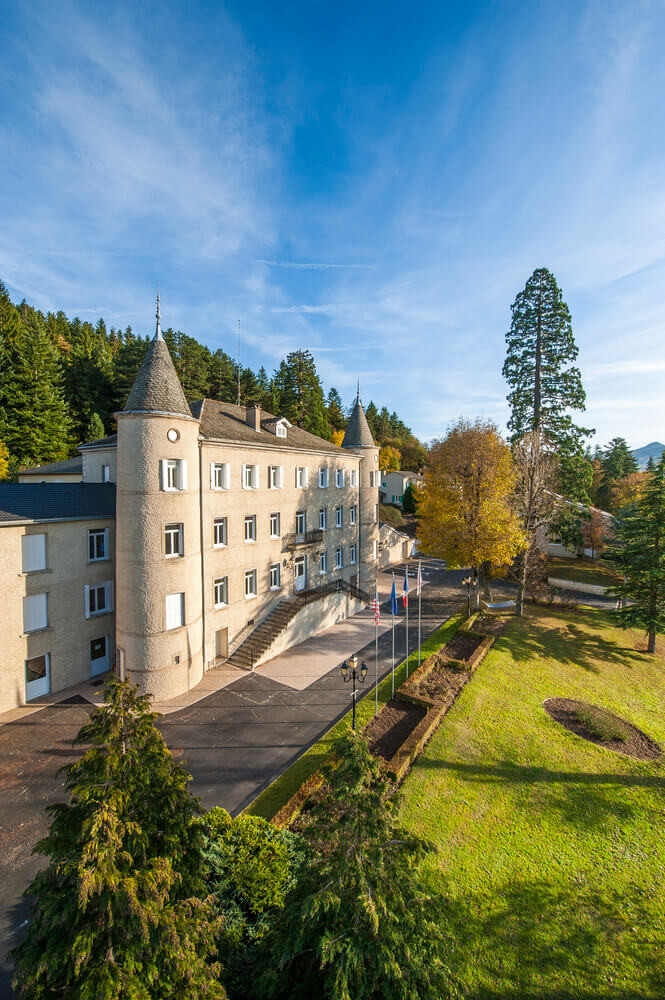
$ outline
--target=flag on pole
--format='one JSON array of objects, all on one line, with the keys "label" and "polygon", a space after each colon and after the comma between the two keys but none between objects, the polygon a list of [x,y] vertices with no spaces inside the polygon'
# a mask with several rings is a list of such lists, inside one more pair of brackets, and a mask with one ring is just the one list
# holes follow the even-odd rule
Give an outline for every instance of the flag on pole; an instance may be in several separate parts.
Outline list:
[{"label": "flag on pole", "polygon": [[398,612],[398,605],[396,591],[395,577],[393,572],[392,580],[391,601],[391,613],[394,617]]},{"label": "flag on pole", "polygon": [[379,624],[381,615],[380,614],[380,607],[378,589],[376,585],[374,598],[372,604],[372,609],[374,613],[374,620],[375,626]]},{"label": "flag on pole", "polygon": [[422,563],[419,559],[418,567],[416,589],[416,593],[420,596],[421,591],[422,587]]},{"label": "flag on pole", "polygon": [[409,588],[408,583],[408,567],[405,567],[405,572],[403,588],[403,603],[405,608],[407,608]]}]

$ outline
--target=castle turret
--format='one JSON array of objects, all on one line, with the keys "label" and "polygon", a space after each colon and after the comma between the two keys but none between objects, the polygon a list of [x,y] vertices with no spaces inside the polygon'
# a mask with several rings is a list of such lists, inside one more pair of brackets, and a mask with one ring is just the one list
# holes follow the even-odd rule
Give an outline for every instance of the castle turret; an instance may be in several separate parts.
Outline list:
[{"label": "castle turret", "polygon": [[359,586],[369,592],[373,592],[378,570],[378,552],[379,532],[378,513],[379,491],[379,449],[375,444],[362,405],[358,389],[357,398],[341,446],[353,451],[362,456],[359,473],[359,547],[360,563]]},{"label": "castle turret", "polygon": [[116,626],[119,672],[156,699],[172,697],[191,688],[202,678],[202,604],[198,422],[193,418],[160,328],[160,304],[158,295],[156,331],[123,410],[115,414],[118,428],[117,461]]}]

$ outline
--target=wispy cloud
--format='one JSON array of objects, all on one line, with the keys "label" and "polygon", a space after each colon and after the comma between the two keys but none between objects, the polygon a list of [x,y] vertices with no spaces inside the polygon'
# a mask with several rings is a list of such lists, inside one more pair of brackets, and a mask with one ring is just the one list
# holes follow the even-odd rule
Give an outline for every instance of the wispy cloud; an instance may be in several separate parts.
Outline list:
[{"label": "wispy cloud", "polygon": [[304,261],[306,262],[288,261],[279,261],[260,258],[256,262],[270,267],[287,269],[304,270],[323,270],[352,269],[356,270],[363,269],[370,269],[374,266],[370,264],[352,263],[322,262]]}]

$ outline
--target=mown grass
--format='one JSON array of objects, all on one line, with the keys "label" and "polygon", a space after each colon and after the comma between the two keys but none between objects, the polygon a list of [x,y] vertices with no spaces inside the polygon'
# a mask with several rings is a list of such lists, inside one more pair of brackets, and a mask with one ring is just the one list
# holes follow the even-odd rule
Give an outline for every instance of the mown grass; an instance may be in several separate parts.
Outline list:
[{"label": "mown grass", "polygon": [[620,579],[609,566],[601,561],[595,563],[587,562],[581,559],[571,559],[552,557],[548,561],[548,575],[556,578],[605,586],[610,586],[617,583]]},{"label": "mown grass", "polygon": [[450,960],[468,999],[620,1000],[665,997],[665,762],[641,762],[586,741],[553,721],[541,706],[548,697],[573,698],[601,706],[632,722],[665,747],[665,648],[652,658],[634,648],[645,648],[643,636],[617,629],[605,613],[529,609],[527,618],[512,620],[415,764],[403,787],[402,820],[408,828],[434,841],[439,850],[424,866],[425,881],[444,898],[435,911],[452,940]]},{"label": "mown grass", "polygon": [[[307,750],[279,777],[266,788],[244,812],[270,819],[282,807],[308,777],[320,768],[333,751],[335,743],[350,725],[351,715],[350,710],[318,741]],[[463,620],[461,616],[454,616],[421,644],[421,661],[443,646],[457,629]],[[370,721],[375,711],[375,697],[373,686],[366,690],[357,703],[357,726],[360,730]],[[379,685],[379,709],[390,700],[392,693],[392,682],[390,674]],[[395,688],[399,686],[406,678],[406,659],[395,669]],[[417,667],[418,656],[417,651],[409,655],[409,673]]]}]

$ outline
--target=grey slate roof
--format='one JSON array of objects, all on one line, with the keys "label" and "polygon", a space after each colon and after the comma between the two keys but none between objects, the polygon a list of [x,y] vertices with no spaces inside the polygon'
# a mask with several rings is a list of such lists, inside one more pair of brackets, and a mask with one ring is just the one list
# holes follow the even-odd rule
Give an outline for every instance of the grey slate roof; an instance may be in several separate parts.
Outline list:
[{"label": "grey slate roof", "polygon": [[96,483],[0,483],[0,522],[106,518],[115,517],[116,489],[114,484]]},{"label": "grey slate roof", "polygon": [[155,412],[190,416],[190,411],[165,341],[159,337],[151,341],[124,408],[124,412]]},{"label": "grey slate roof", "polygon": [[261,412],[261,430],[257,432],[246,421],[246,407],[209,399],[205,399],[191,404],[191,414],[200,421],[200,433],[204,438],[234,442],[300,449],[304,451],[322,451],[340,455],[343,450],[330,442],[293,425],[287,428],[287,438],[278,438],[275,433],[276,424],[279,418],[266,411]]},{"label": "grey slate roof", "polygon": [[359,397],[358,396],[343,438],[342,447],[375,447],[375,444]]},{"label": "grey slate roof", "polygon": [[72,475],[77,474],[82,474],[82,458],[78,455],[71,458],[46,464],[32,468],[20,471],[20,476],[39,476],[45,474],[51,475],[62,474]]},{"label": "grey slate roof", "polygon": [[95,441],[82,444],[77,447],[79,451],[89,448],[94,448],[116,446],[117,444],[117,434],[114,434]]}]

